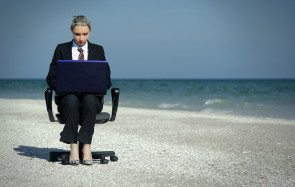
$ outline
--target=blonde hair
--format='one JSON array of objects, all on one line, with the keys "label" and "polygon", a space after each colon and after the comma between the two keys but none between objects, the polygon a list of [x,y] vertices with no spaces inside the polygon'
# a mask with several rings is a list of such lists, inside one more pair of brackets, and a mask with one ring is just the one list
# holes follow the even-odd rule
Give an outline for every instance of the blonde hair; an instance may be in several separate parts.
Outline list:
[{"label": "blonde hair", "polygon": [[86,16],[82,15],[74,15],[72,19],[71,30],[72,31],[73,31],[75,26],[88,26],[90,31],[91,31],[91,24],[89,20]]}]

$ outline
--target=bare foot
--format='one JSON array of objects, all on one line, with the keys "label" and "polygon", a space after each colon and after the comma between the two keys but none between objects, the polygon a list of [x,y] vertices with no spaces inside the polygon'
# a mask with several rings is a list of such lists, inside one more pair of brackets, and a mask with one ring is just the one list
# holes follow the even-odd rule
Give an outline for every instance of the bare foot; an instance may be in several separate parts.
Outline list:
[{"label": "bare foot", "polygon": [[74,143],[71,143],[70,146],[71,150],[70,155],[70,160],[79,160],[79,157],[78,144]]},{"label": "bare foot", "polygon": [[92,160],[91,145],[92,144],[84,144],[83,147],[83,160]]}]

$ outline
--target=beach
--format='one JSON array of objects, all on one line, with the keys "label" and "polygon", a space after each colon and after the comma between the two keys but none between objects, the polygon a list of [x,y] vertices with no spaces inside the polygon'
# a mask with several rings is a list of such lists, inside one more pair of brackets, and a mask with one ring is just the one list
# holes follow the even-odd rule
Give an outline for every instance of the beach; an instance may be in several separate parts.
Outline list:
[{"label": "beach", "polygon": [[[295,120],[269,118],[247,117],[232,115],[196,112],[119,107],[116,121],[103,124],[96,124],[92,145],[92,151],[115,151],[119,161],[101,165],[97,160],[92,166],[81,165],[77,166],[63,165],[59,162],[49,162],[49,152],[57,150],[69,150],[69,146],[58,141],[63,125],[49,121],[44,100],[0,99],[1,142],[0,186],[295,186]],[[106,105],[103,110],[110,113],[111,107]]]}]

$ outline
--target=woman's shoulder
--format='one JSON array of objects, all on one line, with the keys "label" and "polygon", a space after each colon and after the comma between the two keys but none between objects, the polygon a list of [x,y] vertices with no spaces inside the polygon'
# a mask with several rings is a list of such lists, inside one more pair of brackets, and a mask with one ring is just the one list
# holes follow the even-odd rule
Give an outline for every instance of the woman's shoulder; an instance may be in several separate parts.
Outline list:
[{"label": "woman's shoulder", "polygon": [[70,49],[72,45],[72,42],[64,42],[66,43],[61,43],[56,46],[56,51],[68,51],[69,47]]},{"label": "woman's shoulder", "polygon": [[94,48],[103,48],[103,46],[101,45],[92,43],[88,41],[88,45]]},{"label": "woman's shoulder", "polygon": [[72,46],[72,41],[69,42],[61,43],[56,46],[60,46],[58,47],[66,46]]}]

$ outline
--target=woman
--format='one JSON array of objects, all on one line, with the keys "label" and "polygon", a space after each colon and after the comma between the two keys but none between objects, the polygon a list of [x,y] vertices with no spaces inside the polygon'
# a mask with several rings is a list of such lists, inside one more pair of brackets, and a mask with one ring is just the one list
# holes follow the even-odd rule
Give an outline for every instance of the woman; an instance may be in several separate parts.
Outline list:
[{"label": "woman", "polygon": [[[77,141],[83,144],[83,164],[88,165],[92,165],[93,163],[91,151],[91,143],[94,129],[96,114],[102,111],[103,105],[103,99],[104,98],[92,95],[68,95],[56,96],[56,103],[58,106],[58,110],[63,117],[65,124],[63,131],[61,133],[60,141],[69,144],[71,149],[69,163],[73,165],[79,165],[79,153]],[[91,24],[89,20],[86,16],[81,15],[79,16],[73,16],[71,27],[71,29],[73,36],[73,41],[57,45],[54,54],[46,80],[51,89],[55,90],[56,86],[56,60],[101,60],[106,61],[104,51],[102,46],[90,43],[88,40],[91,30]],[[108,88],[111,88],[110,69],[108,65],[108,73],[107,77],[108,81]],[[81,127],[78,133],[78,124],[81,123]]]}]

